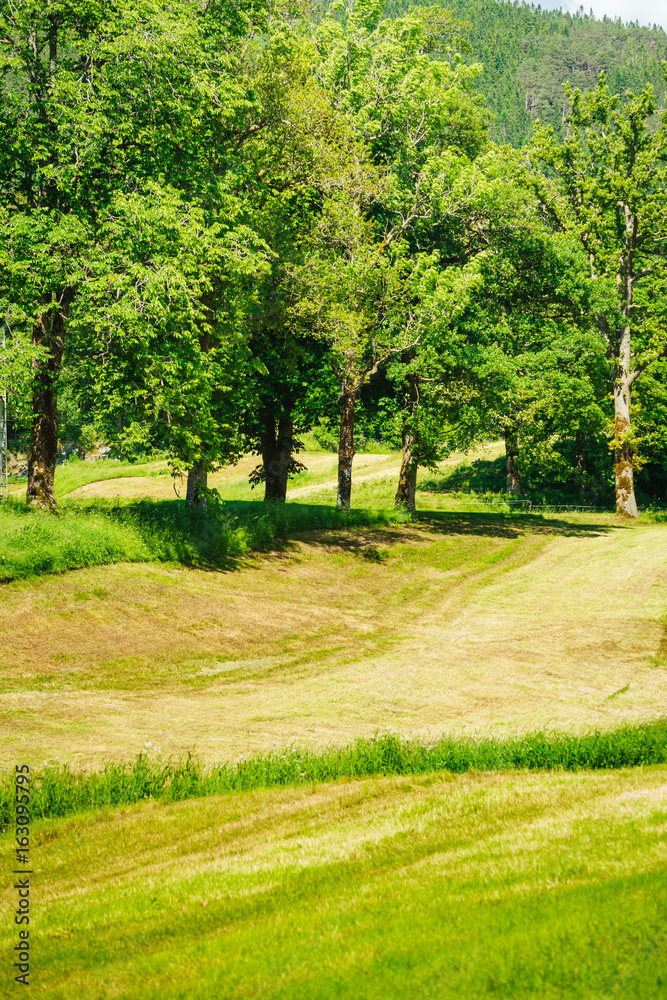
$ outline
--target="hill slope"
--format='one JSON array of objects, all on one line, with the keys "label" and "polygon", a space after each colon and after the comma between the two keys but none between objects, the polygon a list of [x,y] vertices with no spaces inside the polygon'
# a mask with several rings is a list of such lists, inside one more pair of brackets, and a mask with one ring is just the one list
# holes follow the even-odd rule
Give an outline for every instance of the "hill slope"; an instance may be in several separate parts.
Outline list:
[{"label": "hill slope", "polygon": [[[563,84],[567,81],[582,89],[592,89],[600,72],[605,72],[615,92],[637,91],[650,82],[662,100],[666,93],[661,61],[667,59],[667,33],[660,28],[643,28],[607,18],[598,20],[587,15],[544,10],[531,4],[498,0],[440,0],[440,4],[468,25],[472,52],[466,55],[466,61],[481,63],[484,67],[477,86],[485,97],[494,119],[491,135],[494,141],[520,146],[529,139],[533,121],[539,116],[542,121],[550,123],[560,132],[566,106]],[[387,13],[395,17],[415,5],[411,0],[388,0]]]},{"label": "hill slope", "polygon": [[[452,1000],[486,998],[583,1000],[603,996],[642,1000],[664,996],[665,905],[665,766],[595,774],[485,775],[384,778],[299,789],[285,789],[170,804],[148,803],[35,824],[33,837],[40,870],[30,879],[39,900],[37,987],[42,1000],[128,998],[135,1000],[312,1000]],[[15,959],[16,927],[6,919],[0,932],[0,953],[7,971]],[[15,907],[16,891],[6,881],[3,904]],[[8,855],[13,842],[6,832],[0,843]]]}]

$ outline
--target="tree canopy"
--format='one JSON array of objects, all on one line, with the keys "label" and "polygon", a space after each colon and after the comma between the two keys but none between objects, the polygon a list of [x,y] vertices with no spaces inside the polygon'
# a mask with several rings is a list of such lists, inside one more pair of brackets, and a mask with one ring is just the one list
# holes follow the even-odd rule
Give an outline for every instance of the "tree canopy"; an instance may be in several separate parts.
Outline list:
[{"label": "tree canopy", "polygon": [[[615,493],[618,513],[635,517],[637,474],[647,496],[665,488],[665,121],[655,91],[661,32],[545,13],[525,5],[496,5],[491,22],[482,22],[488,4],[388,6],[382,0],[338,0],[323,11],[279,4],[120,2],[0,3],[0,304],[9,341],[1,356],[13,413],[27,427],[29,503],[50,508],[63,405],[78,408],[120,455],[159,450],[175,470],[188,473],[187,504],[206,505],[208,472],[254,451],[261,459],[252,475],[267,500],[284,501],[289,477],[301,469],[299,434],[338,424],[338,506],[349,508],[356,421],[360,412],[370,416],[403,455],[395,502],[414,510],[417,469],[488,436],[503,436],[508,494],[554,489],[590,502]],[[533,139],[522,151],[510,147],[529,137],[520,114],[509,136],[496,98],[485,101],[490,73],[512,58],[514,87],[527,86],[528,62],[556,57],[571,67],[557,115],[551,97],[526,103]],[[598,63],[582,64],[589,38],[606,38],[612,55],[599,54]]]}]

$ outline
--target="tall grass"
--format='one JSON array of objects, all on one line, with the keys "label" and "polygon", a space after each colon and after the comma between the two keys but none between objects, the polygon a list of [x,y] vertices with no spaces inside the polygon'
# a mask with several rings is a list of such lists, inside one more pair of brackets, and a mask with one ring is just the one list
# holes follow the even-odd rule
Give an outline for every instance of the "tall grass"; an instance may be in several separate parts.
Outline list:
[{"label": "tall grass", "polygon": [[[132,763],[108,763],[102,772],[77,772],[62,764],[46,765],[32,776],[31,818],[60,817],[82,811],[137,802],[149,798],[174,801],[226,793],[314,783],[376,775],[405,775],[447,771],[455,773],[470,771],[610,769],[667,762],[667,719],[651,723],[626,726],[617,730],[579,735],[535,733],[507,740],[442,738],[430,743],[405,739],[389,733],[320,752],[291,748],[253,755],[234,764],[224,762],[205,766],[190,756],[181,762],[161,761],[143,753]],[[5,829],[13,819],[13,773],[7,772],[0,783],[0,825]]]},{"label": "tall grass", "polygon": [[25,577],[120,561],[139,561],[153,558],[153,552],[146,539],[136,526],[110,518],[101,510],[92,509],[84,516],[71,509],[60,516],[30,509],[23,502],[7,499],[0,504],[0,583]]},{"label": "tall grass", "polygon": [[5,582],[30,576],[122,561],[173,561],[193,565],[228,567],[237,559],[250,552],[284,545],[291,536],[306,531],[387,524],[403,516],[392,511],[355,510],[349,513],[314,505],[266,505],[261,501],[228,503],[204,513],[186,511],[183,501],[114,501],[97,499],[64,501],[59,515],[33,510],[21,502],[10,499],[0,503],[0,581]]}]

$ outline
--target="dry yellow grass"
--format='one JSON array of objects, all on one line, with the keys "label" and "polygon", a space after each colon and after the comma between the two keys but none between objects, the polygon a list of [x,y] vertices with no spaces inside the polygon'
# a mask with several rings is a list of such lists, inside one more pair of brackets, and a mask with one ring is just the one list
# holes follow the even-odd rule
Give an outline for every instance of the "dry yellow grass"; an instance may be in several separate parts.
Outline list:
[{"label": "dry yellow grass", "polygon": [[[72,491],[71,497],[100,497],[134,499],[144,498],[155,499],[172,499],[185,493],[185,477],[178,477],[174,480],[170,475],[126,477],[92,482]],[[330,453],[310,452],[300,457],[306,464],[309,472],[318,477],[317,484],[289,489],[288,498],[296,498],[335,483],[336,457]],[[244,456],[236,465],[226,467],[209,475],[209,486],[220,490],[223,494],[228,485],[247,485],[249,473],[261,462],[257,455]],[[360,481],[369,474],[397,474],[399,465],[394,455],[358,454],[354,461],[354,473],[360,475]],[[261,489],[255,494],[261,499]]]},{"label": "dry yellow grass", "polygon": [[[663,615],[667,599],[667,530],[661,526],[622,527],[611,518],[527,519],[523,522],[462,515],[447,522],[334,535],[299,543],[286,553],[258,557],[238,572],[220,573],[147,565],[116,565],[6,586],[0,592],[0,637],[3,681],[0,696],[0,747],[3,761],[12,763],[18,752],[36,761],[56,756],[86,766],[136,753],[147,739],[176,755],[194,747],[203,759],[226,758],[292,741],[315,746],[391,728],[406,734],[514,732],[541,727],[580,729],[663,715],[667,697]],[[368,550],[382,562],[362,558]]]}]

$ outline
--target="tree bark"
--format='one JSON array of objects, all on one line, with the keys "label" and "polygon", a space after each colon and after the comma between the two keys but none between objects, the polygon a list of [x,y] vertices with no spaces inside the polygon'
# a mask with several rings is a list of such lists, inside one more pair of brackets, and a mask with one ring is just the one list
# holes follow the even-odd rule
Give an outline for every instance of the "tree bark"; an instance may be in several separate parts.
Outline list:
[{"label": "tree bark", "polygon": [[[638,512],[634,488],[634,480],[633,449],[631,441],[631,387],[633,379],[631,372],[632,353],[631,348],[631,320],[633,304],[633,287],[632,260],[630,257],[619,272],[618,279],[618,286],[624,300],[623,309],[624,325],[620,328],[618,336],[618,354],[614,368],[613,396],[614,400],[614,462],[616,513],[624,517],[637,518]],[[633,228],[628,220],[628,211],[626,208],[626,227],[630,236]]]},{"label": "tree bark", "polygon": [[[621,338],[621,349],[617,375],[614,381],[613,392],[615,416],[614,426],[615,436],[614,464],[616,509],[617,514],[626,517],[637,518],[638,514],[634,486],[633,450],[630,438],[631,426],[630,406],[631,402],[631,384],[629,376],[630,346],[630,334],[628,329],[626,338]],[[623,342],[627,338],[627,345]]]},{"label": "tree bark", "polygon": [[402,460],[394,506],[406,508],[410,513],[414,513],[416,509],[416,483],[418,464],[416,457],[416,449],[418,441],[418,434],[414,426],[414,413],[418,398],[418,389],[417,378],[416,374],[410,374],[407,379],[406,392],[406,404],[403,411],[402,444]]},{"label": "tree bark", "polygon": [[194,464],[192,468],[188,470],[186,492],[186,508],[193,509],[198,509],[205,512],[207,508],[206,487],[207,489],[207,473],[204,468],[203,461]]},{"label": "tree bark", "polygon": [[521,482],[518,462],[519,458],[518,437],[517,428],[513,425],[504,429],[504,434],[506,453],[506,493],[512,495],[523,497],[524,493]]},{"label": "tree bark", "polygon": [[284,503],[286,499],[287,484],[290,465],[292,461],[293,441],[293,421],[291,417],[284,417],[279,419],[277,429],[275,418],[270,414],[265,414],[263,424],[265,429],[261,435],[261,448],[265,479],[265,501]]},{"label": "tree bark", "polygon": [[416,437],[411,431],[406,434],[404,430],[402,449],[402,462],[399,474],[398,486],[395,498],[395,506],[405,508],[411,513],[415,513],[416,507],[416,482],[418,465],[414,457],[414,450],[416,443]]},{"label": "tree bark", "polygon": [[30,446],[28,452],[28,470],[27,501],[30,505],[44,509],[57,510],[57,505],[54,492],[54,476],[57,457],[58,437],[57,412],[57,389],[65,342],[65,324],[71,296],[66,291],[51,307],[42,313],[33,328],[33,344],[47,350],[33,364],[32,418]]},{"label": "tree bark", "polygon": [[355,454],[354,443],[354,431],[355,411],[357,388],[344,390],[341,404],[338,461],[338,476],[337,509],[349,510],[351,502],[352,470],[353,459]]}]

